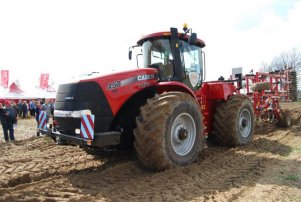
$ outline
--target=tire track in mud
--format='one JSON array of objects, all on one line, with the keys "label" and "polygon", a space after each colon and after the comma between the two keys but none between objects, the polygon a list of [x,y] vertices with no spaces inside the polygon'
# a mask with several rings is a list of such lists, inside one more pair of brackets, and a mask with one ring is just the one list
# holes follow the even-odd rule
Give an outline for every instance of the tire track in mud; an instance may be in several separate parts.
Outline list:
[{"label": "tire track in mud", "polygon": [[246,155],[239,153],[240,149],[232,149],[213,147],[203,153],[200,161],[189,166],[169,170],[159,173],[148,172],[147,170],[139,166],[139,162],[135,161],[117,165],[109,168],[100,172],[96,168],[95,172],[89,173],[82,172],[70,177],[73,186],[80,187],[83,192],[97,194],[93,197],[100,198],[106,198],[110,200],[136,200],[140,201],[159,200],[181,200],[179,201],[196,199],[201,200],[207,200],[212,195],[217,192],[226,192],[231,189],[239,188],[246,186],[254,185],[260,176],[266,168],[266,164],[271,162],[266,158],[260,158],[252,154]]},{"label": "tire track in mud", "polygon": [[[28,141],[21,141],[14,145],[7,145],[11,151],[11,155],[8,159],[0,157],[1,164],[0,169],[0,187],[8,187],[15,186],[24,182],[22,179],[26,176],[30,176],[31,180],[38,180],[45,177],[68,172],[74,170],[79,170],[92,167],[97,167],[104,162],[99,161],[95,161],[92,156],[88,155],[83,151],[77,147],[70,146],[66,146],[58,147],[54,143],[44,138],[41,139],[36,139]],[[18,151],[23,151],[22,153],[18,153]]]},{"label": "tire track in mud", "polygon": [[[95,158],[89,155],[81,155],[84,157],[88,156],[83,163],[77,163],[84,158],[75,156],[79,153],[85,153],[84,151],[80,151],[72,157],[66,160],[68,162],[72,160],[76,161],[76,166],[74,167],[67,165],[69,169],[62,169],[58,168],[58,171],[54,173],[49,172],[50,169],[41,170],[41,172],[37,173],[29,173],[23,174],[21,172],[18,178],[12,180],[4,186],[0,186],[0,201],[6,201],[11,199],[18,200],[41,200],[41,194],[44,201],[45,200],[63,201],[71,198],[75,200],[79,198],[83,201],[86,197],[85,194],[81,194],[81,190],[77,188],[73,188],[69,181],[74,176],[80,175],[81,173],[85,173],[88,177],[91,173],[99,171],[103,171],[110,168],[110,167],[119,166],[133,159],[133,153],[126,153],[122,156],[118,156],[109,154],[107,159]],[[91,164],[87,163],[87,159],[92,161],[96,161]],[[57,159],[58,163],[61,159]],[[54,191],[51,187],[55,187]],[[93,182],[93,178],[92,180],[89,182]],[[77,166],[80,165],[80,168]]]},{"label": "tire track in mud", "polygon": [[243,147],[231,148],[216,146],[211,146],[201,153],[197,162],[191,165],[155,173],[145,169],[133,155],[116,154],[106,157],[94,158],[77,147],[69,146],[57,146],[52,142],[42,138],[23,142],[14,146],[10,146],[10,154],[19,151],[23,151],[23,155],[19,154],[12,158],[0,157],[0,161],[5,163],[0,165],[0,201],[22,200],[75,201],[93,201],[97,200],[122,201],[160,201],[164,200],[173,201],[180,201],[191,200],[200,201],[207,200],[216,201],[235,200],[249,187],[254,187],[258,181],[272,165],[285,164],[275,158],[287,155],[290,151],[289,143],[294,140],[290,130],[281,130],[263,135],[257,135],[251,144]]},{"label": "tire track in mud", "polygon": [[[104,169],[100,168],[88,169],[73,173],[61,174],[57,179],[49,176],[47,180],[42,180],[24,187],[24,193],[16,188],[15,198],[23,198],[30,190],[31,199],[38,197],[42,194],[44,199],[62,200],[79,198],[81,199],[106,198],[112,200],[190,200],[196,197],[205,200],[211,198],[217,191],[221,192],[255,183],[260,174],[265,168],[266,159],[259,159],[253,155],[244,157],[234,150],[228,150],[217,148],[211,148],[203,154],[207,157],[191,166],[169,170],[161,173],[152,173],[140,167],[138,161],[132,161],[114,164],[113,166],[108,166]],[[47,193],[43,190],[46,186],[49,190]],[[75,188],[73,189],[64,189],[65,186]],[[52,190],[48,187],[54,187]],[[181,196],[177,195],[182,192]]]},{"label": "tire track in mud", "polygon": [[[55,177],[49,175],[45,180],[36,181],[10,188],[11,193],[17,198],[27,197],[27,199],[34,199],[39,196],[45,199],[61,200],[72,199],[87,199],[91,200],[101,198],[109,200],[137,200],[141,201],[150,200],[191,200],[196,198],[199,200],[208,200],[217,192],[225,192],[231,189],[249,185],[254,185],[266,167],[265,164],[270,160],[263,158],[259,158],[253,154],[244,155],[239,148],[231,149],[220,147],[211,147],[203,153],[202,153],[198,162],[186,167],[177,168],[158,173],[151,172],[142,167],[138,160],[128,160],[105,164],[97,167],[80,170],[76,172],[71,172],[61,173]],[[25,196],[30,189],[31,196]],[[62,187],[73,187],[70,190]],[[43,189],[48,188],[47,194]],[[22,190],[18,190],[20,186],[23,186]]]}]

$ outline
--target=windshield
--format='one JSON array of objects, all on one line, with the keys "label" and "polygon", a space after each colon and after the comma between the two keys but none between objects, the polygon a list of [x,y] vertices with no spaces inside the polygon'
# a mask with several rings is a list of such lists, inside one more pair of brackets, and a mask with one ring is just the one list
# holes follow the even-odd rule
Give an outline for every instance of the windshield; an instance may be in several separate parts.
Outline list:
[{"label": "windshield", "polygon": [[144,66],[145,67],[150,67],[157,68],[159,71],[161,78],[161,80],[171,80],[171,79],[174,75],[174,70],[172,62],[173,61],[173,57],[171,52],[170,43],[168,39],[151,39],[143,43]]},{"label": "windshield", "polygon": [[[150,39],[144,42],[142,46],[143,50],[144,62],[144,67],[148,67],[157,68],[159,72],[160,76],[159,76],[161,81],[170,81],[174,76],[174,72],[173,56],[171,50],[170,39]],[[201,84],[202,78],[202,53],[201,48],[193,45],[190,45],[185,41],[180,40],[179,42],[180,50],[181,68],[185,73],[185,77],[182,81],[187,85],[193,90],[197,90]]]},{"label": "windshield", "polygon": [[180,47],[182,67],[186,68],[185,69],[185,74],[186,76],[183,82],[187,85],[193,90],[197,90],[200,87],[202,79],[203,71],[202,73],[203,69],[202,64],[203,64],[202,57],[202,52],[201,48],[198,47],[193,45],[189,45],[187,42],[181,41],[180,42]]}]

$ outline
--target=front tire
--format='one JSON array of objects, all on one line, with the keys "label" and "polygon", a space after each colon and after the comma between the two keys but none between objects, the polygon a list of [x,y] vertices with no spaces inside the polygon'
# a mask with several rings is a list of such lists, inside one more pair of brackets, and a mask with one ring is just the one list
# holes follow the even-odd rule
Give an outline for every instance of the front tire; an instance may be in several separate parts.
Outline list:
[{"label": "front tire", "polygon": [[213,125],[214,129],[214,134],[218,142],[223,145],[228,146],[236,146],[243,145],[248,143],[252,140],[253,136],[254,126],[254,112],[252,104],[249,98],[244,95],[231,95],[227,101],[223,102],[217,107],[216,112],[214,116],[214,121]]},{"label": "front tire", "polygon": [[145,166],[153,170],[162,170],[177,166],[181,166],[189,164],[196,160],[203,144],[204,138],[203,133],[204,127],[202,123],[203,120],[199,106],[196,100],[192,98],[189,94],[177,92],[167,92],[148,100],[146,105],[141,108],[141,114],[136,118],[137,127],[134,131],[135,140],[134,145],[139,159]]}]

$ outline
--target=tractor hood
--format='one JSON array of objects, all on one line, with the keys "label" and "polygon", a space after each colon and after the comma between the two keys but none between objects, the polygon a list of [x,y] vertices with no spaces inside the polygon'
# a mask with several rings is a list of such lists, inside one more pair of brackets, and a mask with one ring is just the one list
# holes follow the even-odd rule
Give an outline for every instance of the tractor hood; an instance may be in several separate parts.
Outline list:
[{"label": "tractor hood", "polygon": [[[113,115],[115,115],[123,104],[131,97],[140,91],[144,89],[158,84],[158,70],[151,68],[141,68],[133,70],[118,72],[111,74],[101,75],[97,74],[93,75],[68,83],[60,85],[57,94],[57,100],[59,101],[62,96],[61,94],[65,94],[63,97],[76,97],[78,92],[85,90],[80,86],[84,86],[89,83],[95,85],[99,86],[98,91],[102,91],[101,93],[106,99],[112,111]],[[72,89],[72,92],[68,93],[68,89]],[[70,85],[74,86],[66,88],[65,86],[70,86]],[[87,94],[87,97],[92,96]]]}]

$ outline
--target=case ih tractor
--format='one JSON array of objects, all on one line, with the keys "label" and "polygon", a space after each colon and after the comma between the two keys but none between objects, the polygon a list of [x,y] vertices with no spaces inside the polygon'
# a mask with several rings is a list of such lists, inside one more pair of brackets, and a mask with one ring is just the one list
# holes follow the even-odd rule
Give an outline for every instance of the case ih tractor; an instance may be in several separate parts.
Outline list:
[{"label": "case ih tractor", "polygon": [[[205,136],[214,136],[217,141],[223,145],[232,146],[247,144],[252,139],[254,127],[254,113],[252,101],[246,96],[239,93],[238,87],[231,82],[220,81],[212,82],[202,82],[204,78],[204,56],[202,49],[206,44],[184,26],[184,32],[180,34],[176,28],[172,28],[167,32],[154,33],[143,37],[132,48],[141,47],[144,64],[144,68],[138,68],[134,70],[106,75],[92,77],[72,83],[63,84],[59,86],[56,99],[53,124],[47,130],[47,135],[58,138],[62,141],[79,145],[88,151],[99,148],[104,149],[108,148],[127,149],[134,147],[138,157],[145,166],[154,170],[162,170],[172,167],[190,164],[197,159],[199,153],[204,147]],[[85,135],[83,130],[89,128],[93,130],[91,135]],[[132,55],[130,50],[129,57]]]}]

